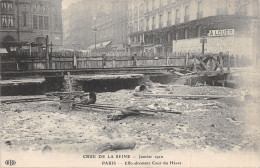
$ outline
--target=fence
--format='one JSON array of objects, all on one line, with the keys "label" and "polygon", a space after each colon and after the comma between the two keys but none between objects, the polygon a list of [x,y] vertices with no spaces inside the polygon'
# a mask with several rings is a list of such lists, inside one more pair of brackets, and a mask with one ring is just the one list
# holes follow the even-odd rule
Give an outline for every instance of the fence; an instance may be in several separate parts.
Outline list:
[{"label": "fence", "polygon": [[[53,52],[49,59],[49,69],[71,69],[76,68],[80,69],[87,68],[107,68],[130,67],[145,67],[154,66],[152,67],[161,66],[167,66],[188,67],[194,65],[194,54],[199,55],[198,53],[188,54],[190,53],[160,53],[156,54],[138,53],[133,54],[127,53],[107,53],[102,55],[98,54],[94,55],[89,55],[89,53],[75,52],[68,51],[64,52]],[[23,53],[12,53],[1,56],[1,71],[12,70],[17,70],[15,69],[25,70],[46,69],[48,61],[46,58],[46,53],[33,53],[29,54]],[[252,61],[245,57],[240,56],[236,56],[230,55],[230,67],[242,67],[252,65]],[[224,67],[227,67],[227,57],[224,57]]]}]

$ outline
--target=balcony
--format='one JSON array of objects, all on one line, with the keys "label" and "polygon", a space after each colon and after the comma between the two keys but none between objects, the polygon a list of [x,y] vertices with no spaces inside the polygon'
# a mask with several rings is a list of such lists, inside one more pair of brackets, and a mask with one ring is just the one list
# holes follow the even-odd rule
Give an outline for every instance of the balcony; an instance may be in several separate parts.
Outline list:
[{"label": "balcony", "polygon": [[227,15],[227,8],[217,8],[217,15]]},{"label": "balcony", "polygon": [[167,26],[171,26],[171,20],[168,20],[167,22]]},{"label": "balcony", "polygon": [[149,31],[149,26],[146,26],[146,31]]},{"label": "balcony", "polygon": [[184,22],[189,22],[189,15],[185,16],[184,17]]},{"label": "balcony", "polygon": [[152,30],[155,30],[155,24],[152,25]]},{"label": "balcony", "polygon": [[180,18],[176,18],[175,20],[175,24],[179,24],[180,22]]},{"label": "balcony", "polygon": [[203,16],[203,12],[201,11],[199,12],[197,12],[197,19],[201,19]]}]

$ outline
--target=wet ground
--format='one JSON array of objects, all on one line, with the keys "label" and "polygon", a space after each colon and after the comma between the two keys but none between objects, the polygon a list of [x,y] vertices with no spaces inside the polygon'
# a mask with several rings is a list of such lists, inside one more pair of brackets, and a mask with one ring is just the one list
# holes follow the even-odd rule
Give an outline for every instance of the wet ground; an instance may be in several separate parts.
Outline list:
[{"label": "wet ground", "polygon": [[[20,151],[23,152],[41,152],[45,149],[51,148],[52,152],[65,153],[88,154],[100,153],[99,149],[107,142],[121,138],[122,140],[132,138],[136,143],[135,149],[122,151],[128,152],[147,153],[151,154],[162,153],[165,151],[183,151],[187,150],[219,152],[223,153],[232,151],[236,153],[249,152],[260,152],[260,117],[259,108],[260,100],[259,87],[259,72],[254,70],[241,69],[232,71],[235,78],[241,84],[239,89],[208,86],[193,87],[176,85],[162,85],[154,83],[148,88],[150,94],[216,95],[234,96],[215,100],[200,99],[202,100],[158,98],[144,98],[134,96],[135,90],[120,90],[116,92],[98,93],[97,98],[97,104],[107,104],[123,108],[132,107],[154,111],[161,111],[157,113],[146,113],[143,115],[135,115],[116,121],[107,120],[107,115],[114,111],[83,109],[76,109],[69,112],[59,111],[59,101],[46,101],[8,104],[1,104],[0,116],[1,146],[1,151],[14,152]],[[10,97],[1,97],[1,100],[8,99],[35,97],[45,97],[43,96],[12,96]],[[165,113],[163,111],[170,111],[181,112],[181,114]]]},{"label": "wet ground", "polygon": [[[235,98],[224,98],[216,100],[187,100],[181,99],[151,98],[134,97],[135,90],[122,90],[115,92],[97,94],[97,104],[111,104],[115,106],[123,108],[128,107],[133,107],[156,111],[173,111],[180,112],[183,114],[159,113],[148,113],[153,115],[140,115],[130,116],[124,119],[116,121],[107,120],[108,111],[95,111],[88,109],[79,109],[68,112],[63,112],[58,109],[59,103],[50,101],[7,104],[1,104],[1,130],[2,138],[1,140],[2,148],[7,151],[40,151],[47,145],[52,148],[52,151],[66,153],[99,153],[98,148],[104,141],[108,141],[119,138],[125,139],[132,138],[136,142],[136,146],[132,151],[152,152],[154,153],[166,150],[178,151],[179,150],[192,149],[200,151],[208,150],[213,151],[259,151],[260,133],[259,125],[260,115],[257,107],[260,102],[256,95],[245,96],[248,91],[244,88],[238,89],[208,86],[195,87],[183,86],[175,86],[171,85],[162,87],[154,83],[150,93],[164,94],[223,95],[235,96]],[[2,97],[2,99],[7,99],[11,97]]]}]

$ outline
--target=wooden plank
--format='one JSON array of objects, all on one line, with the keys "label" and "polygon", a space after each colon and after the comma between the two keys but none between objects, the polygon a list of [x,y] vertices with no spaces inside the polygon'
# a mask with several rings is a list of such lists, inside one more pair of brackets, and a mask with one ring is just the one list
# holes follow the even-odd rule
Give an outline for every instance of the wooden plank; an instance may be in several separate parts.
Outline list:
[{"label": "wooden plank", "polygon": [[53,92],[47,93],[44,95],[49,96],[65,96],[70,95],[79,96],[88,95],[88,93],[84,93],[83,91],[77,91],[73,92]]},{"label": "wooden plank", "polygon": [[136,93],[133,95],[137,96],[146,97],[150,97],[155,98],[153,97],[160,98],[191,98],[206,99],[213,99],[228,98],[233,98],[237,96],[233,96],[219,95],[179,95],[167,94],[169,95],[165,94],[167,95],[163,94],[136,94]]}]

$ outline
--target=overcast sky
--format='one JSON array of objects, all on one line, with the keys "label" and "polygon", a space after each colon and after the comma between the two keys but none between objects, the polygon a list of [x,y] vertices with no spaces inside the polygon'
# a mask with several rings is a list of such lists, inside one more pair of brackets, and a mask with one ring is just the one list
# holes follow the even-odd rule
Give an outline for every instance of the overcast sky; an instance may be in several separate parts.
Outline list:
[{"label": "overcast sky", "polygon": [[76,2],[81,0],[63,0],[62,3],[62,9],[66,9],[71,3]]}]

